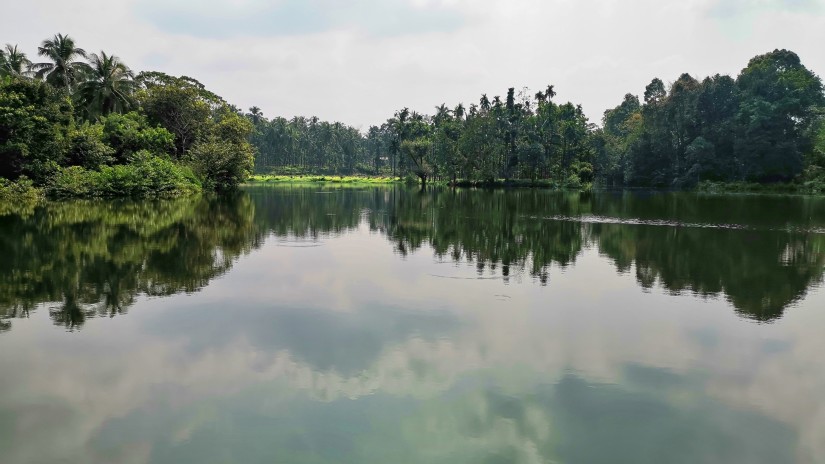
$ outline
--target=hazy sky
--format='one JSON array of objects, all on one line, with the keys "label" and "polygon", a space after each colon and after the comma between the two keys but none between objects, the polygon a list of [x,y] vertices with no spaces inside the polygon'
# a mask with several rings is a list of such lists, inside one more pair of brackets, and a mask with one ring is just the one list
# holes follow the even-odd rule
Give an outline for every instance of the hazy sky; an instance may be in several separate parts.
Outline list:
[{"label": "hazy sky", "polygon": [[36,45],[57,32],[69,34],[87,51],[115,53],[135,70],[156,70],[195,77],[210,89],[242,108],[258,105],[267,117],[305,115],[340,121],[363,128],[381,122],[404,106],[429,114],[435,105],[477,102],[480,94],[505,95],[508,87],[541,89],[552,82],[558,93],[557,100],[581,103],[592,122],[599,122],[604,109],[617,105],[628,91],[639,95],[654,76],[671,83],[684,71],[700,78],[713,73],[737,74],[752,56],[782,47],[798,52],[804,64],[821,76],[825,73],[825,0],[351,0],[24,0],[7,0],[0,18],[0,43],[17,43],[36,61]]}]

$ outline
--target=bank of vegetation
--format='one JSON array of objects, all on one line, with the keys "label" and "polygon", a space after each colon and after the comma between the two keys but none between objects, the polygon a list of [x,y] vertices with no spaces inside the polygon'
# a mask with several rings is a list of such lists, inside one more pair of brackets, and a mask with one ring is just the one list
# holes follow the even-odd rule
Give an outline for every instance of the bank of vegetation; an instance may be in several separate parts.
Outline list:
[{"label": "bank of vegetation", "polygon": [[245,115],[255,125],[251,141],[257,150],[255,169],[260,174],[299,172],[303,173],[414,176],[424,183],[435,181],[466,185],[513,185],[580,189],[593,185],[606,188],[651,188],[725,190],[771,189],[781,191],[821,192],[825,186],[825,101],[821,79],[805,67],[794,52],[777,50],[753,58],[737,77],[716,74],[701,80],[685,73],[669,84],[656,77],[646,86],[643,97],[628,93],[619,105],[605,112],[599,126],[587,120],[580,104],[556,102],[553,85],[539,92],[508,90],[505,97],[482,95],[477,104],[439,105],[431,116],[402,108],[382,124],[370,127],[365,134],[341,123],[301,117],[267,119],[256,106]]},{"label": "bank of vegetation", "polygon": [[38,192],[54,197],[114,197],[179,196],[206,190],[229,190],[251,174],[254,150],[249,141],[254,125],[235,108],[192,78],[171,76],[157,72],[134,73],[119,57],[105,52],[89,53],[78,47],[70,36],[59,34],[42,42],[37,52],[42,62],[34,63],[16,46],[7,45],[0,55],[0,161],[0,197],[32,196]]},{"label": "bank of vegetation", "polygon": [[[431,116],[402,108],[384,122],[362,131],[342,123],[302,117],[268,119],[257,106],[245,112],[223,100],[194,79],[155,72],[133,73],[116,55],[87,53],[68,36],[58,35],[40,44],[41,63],[33,63],[15,47],[7,45],[0,59],[0,177],[42,190],[53,197],[175,196],[203,190],[227,190],[246,180],[258,183],[305,182],[364,183],[403,179],[425,185],[434,182],[463,186],[507,186],[569,189],[614,188],[697,189],[708,191],[769,191],[819,193],[825,190],[825,99],[822,82],[792,51],[778,50],[754,57],[736,77],[718,74],[700,80],[685,73],[669,84],[656,77],[645,88],[642,98],[629,92],[617,106],[605,112],[600,125],[590,122],[579,104],[558,102],[552,85],[538,92],[510,88],[504,97],[482,95],[477,104],[438,105]],[[22,192],[24,187],[9,188],[7,182],[1,191]]]},{"label": "bank of vegetation", "polygon": [[403,179],[398,177],[386,176],[377,176],[355,175],[348,176],[340,175],[276,175],[253,175],[246,181],[250,184],[322,184],[349,185],[381,185],[402,183]]}]

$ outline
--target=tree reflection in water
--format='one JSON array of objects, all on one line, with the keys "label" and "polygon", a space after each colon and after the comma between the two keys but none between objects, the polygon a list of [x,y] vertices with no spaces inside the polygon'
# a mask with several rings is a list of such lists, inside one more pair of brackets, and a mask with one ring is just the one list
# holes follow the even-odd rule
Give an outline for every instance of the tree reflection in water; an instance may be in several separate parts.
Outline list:
[{"label": "tree reflection in water", "polygon": [[70,330],[79,329],[88,318],[124,314],[139,295],[158,296],[197,291],[230,269],[237,257],[259,247],[268,235],[312,240],[345,234],[363,225],[387,238],[402,257],[428,246],[439,260],[474,263],[479,274],[493,273],[506,281],[523,274],[547,286],[551,266],[570,267],[587,247],[594,247],[622,273],[635,272],[637,283],[644,288],[660,287],[674,293],[688,292],[706,297],[724,296],[741,316],[767,322],[781,317],[784,310],[804,297],[809,288],[822,282],[825,263],[825,199],[797,197],[700,196],[691,194],[563,193],[533,190],[491,191],[434,189],[424,192],[396,188],[342,189],[319,192],[319,188],[257,188],[220,198],[197,197],[162,201],[90,201],[51,203],[19,210],[4,209],[0,215],[0,331],[10,330],[13,318],[26,317],[38,307],[47,306],[53,322]]}]

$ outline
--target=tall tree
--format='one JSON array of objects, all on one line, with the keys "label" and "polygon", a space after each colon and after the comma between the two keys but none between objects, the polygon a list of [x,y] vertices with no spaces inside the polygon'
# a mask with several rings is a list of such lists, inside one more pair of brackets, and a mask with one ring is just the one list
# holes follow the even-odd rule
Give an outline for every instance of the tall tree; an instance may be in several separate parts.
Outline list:
[{"label": "tall tree", "polygon": [[67,35],[57,34],[53,38],[45,40],[38,49],[38,54],[51,61],[34,64],[32,68],[38,78],[45,78],[47,82],[57,87],[61,87],[70,90],[78,81],[82,80],[84,74],[90,69],[88,64],[77,59],[87,57],[85,50],[76,46],[74,40]]},{"label": "tall tree", "polygon": [[810,127],[816,120],[815,107],[823,105],[822,81],[803,65],[796,54],[787,50],[775,50],[769,53],[752,58],[736,81],[742,96],[742,102],[738,116],[739,129],[737,149],[744,161],[747,177],[753,180],[764,181],[788,180],[800,173],[803,167],[803,153],[811,148]]},{"label": "tall tree", "polygon": [[90,69],[84,81],[78,85],[76,96],[80,106],[88,119],[107,115],[113,112],[122,113],[128,111],[134,104],[132,96],[137,87],[132,71],[116,55],[109,55],[101,51],[100,55],[94,54],[89,55]]},{"label": "tall tree", "polygon": [[6,44],[4,50],[0,50],[0,76],[28,76],[30,73],[29,69],[32,64],[28,59],[25,53],[19,51],[17,45]]}]

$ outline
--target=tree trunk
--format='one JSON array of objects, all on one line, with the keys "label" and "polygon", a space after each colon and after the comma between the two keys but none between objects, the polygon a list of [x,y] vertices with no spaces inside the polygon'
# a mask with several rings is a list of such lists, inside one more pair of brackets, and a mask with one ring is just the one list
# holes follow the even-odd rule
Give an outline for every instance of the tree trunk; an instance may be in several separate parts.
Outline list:
[{"label": "tree trunk", "polygon": [[427,177],[426,173],[420,172],[417,174],[420,179],[421,183],[421,188],[424,189],[426,185],[427,179]]}]

